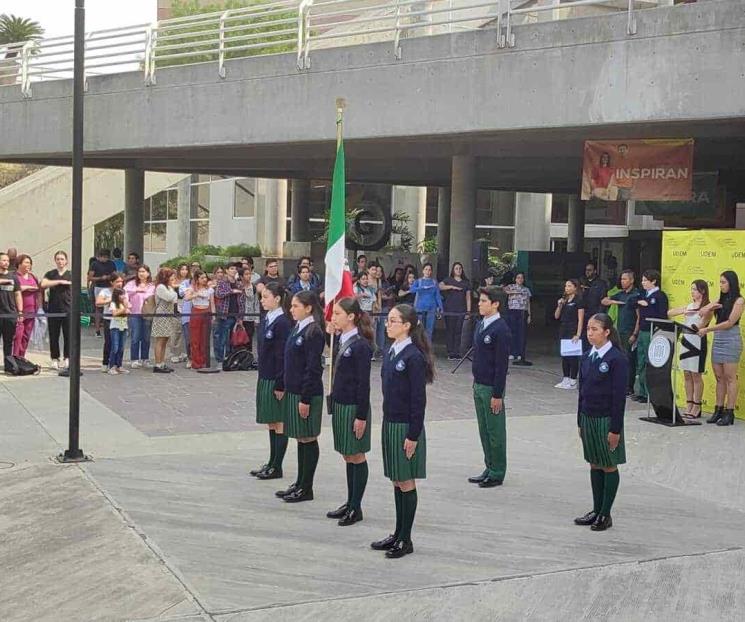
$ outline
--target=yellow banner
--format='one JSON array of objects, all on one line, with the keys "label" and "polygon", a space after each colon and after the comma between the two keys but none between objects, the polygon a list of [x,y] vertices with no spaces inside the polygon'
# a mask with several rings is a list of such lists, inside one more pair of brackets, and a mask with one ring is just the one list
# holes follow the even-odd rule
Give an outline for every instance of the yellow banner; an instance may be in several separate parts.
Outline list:
[{"label": "yellow banner", "polygon": [[[745,276],[745,231],[733,230],[699,230],[697,231],[667,231],[663,233],[662,264],[662,290],[668,294],[671,308],[684,306],[691,302],[690,288],[693,280],[702,279],[708,283],[711,301],[719,299],[719,275],[726,270],[734,270],[742,280]],[[704,386],[703,409],[707,412],[712,412],[715,405],[715,380],[710,360],[714,334],[710,333],[708,337],[708,349],[706,370],[704,374]],[[745,355],[740,362],[738,377],[740,381],[736,412],[737,418],[745,418]],[[680,409],[685,409],[685,393],[683,373],[677,372],[677,402]],[[745,339],[745,320],[739,325]]]}]

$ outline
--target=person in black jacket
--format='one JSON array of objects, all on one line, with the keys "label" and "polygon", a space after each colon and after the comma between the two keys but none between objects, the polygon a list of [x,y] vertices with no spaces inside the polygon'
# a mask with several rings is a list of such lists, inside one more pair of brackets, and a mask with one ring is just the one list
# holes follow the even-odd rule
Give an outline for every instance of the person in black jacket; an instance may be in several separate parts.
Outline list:
[{"label": "person in black jacket", "polygon": [[370,427],[370,384],[371,362],[373,354],[374,333],[369,315],[363,312],[357,299],[349,297],[337,301],[333,308],[332,322],[328,327],[328,331],[337,334],[333,372],[332,405],[332,424],[335,450],[340,453],[346,463],[347,501],[337,509],[327,513],[327,518],[338,519],[338,526],[351,525],[363,519],[361,504],[368,478],[368,466],[365,454],[370,451],[371,438]]},{"label": "person in black jacket", "polygon": [[376,550],[385,550],[387,558],[399,558],[413,552],[411,533],[418,500],[415,480],[426,478],[426,438],[424,430],[424,419],[426,404],[426,384],[433,382],[434,372],[431,347],[415,311],[411,305],[401,304],[396,306],[389,312],[387,322],[387,335],[395,341],[383,360],[382,371],[383,408],[382,445],[384,473],[393,483],[397,518],[395,532],[384,539],[372,543],[371,547]]},{"label": "person in black jacket", "polygon": [[298,443],[298,474],[296,482],[287,489],[275,493],[287,502],[292,503],[312,500],[314,475],[319,459],[319,447],[317,438],[320,434],[323,404],[323,353],[325,346],[325,322],[318,297],[312,290],[295,293],[289,310],[296,324],[286,343],[284,356],[285,418],[285,432],[288,437],[296,438]]},{"label": "person in black jacket", "polygon": [[256,392],[257,423],[267,424],[270,438],[270,460],[260,468],[250,471],[250,474],[262,480],[283,478],[282,466],[288,443],[287,437],[284,433],[284,355],[286,342],[293,327],[283,308],[285,293],[284,286],[274,282],[266,285],[261,294],[261,305],[266,313],[261,321],[259,329],[263,337],[258,343],[258,378]]},{"label": "person in black jacket", "polygon": [[628,360],[620,345],[618,334],[610,317],[602,313],[591,316],[587,326],[587,338],[593,348],[583,356],[580,372],[577,422],[585,459],[590,465],[590,474],[593,497],[593,510],[574,520],[577,525],[590,525],[593,531],[604,531],[612,526],[611,510],[619,485],[618,465],[626,462],[623,428],[628,374]]},{"label": "person in black jacket", "polygon": [[507,296],[499,287],[482,287],[479,291],[479,312],[483,318],[474,331],[472,372],[474,380],[473,394],[481,442],[484,454],[485,469],[480,475],[468,478],[469,482],[478,484],[483,489],[502,485],[506,471],[506,428],[504,404],[504,396],[509,360],[511,333],[505,320],[499,313],[506,308]]}]

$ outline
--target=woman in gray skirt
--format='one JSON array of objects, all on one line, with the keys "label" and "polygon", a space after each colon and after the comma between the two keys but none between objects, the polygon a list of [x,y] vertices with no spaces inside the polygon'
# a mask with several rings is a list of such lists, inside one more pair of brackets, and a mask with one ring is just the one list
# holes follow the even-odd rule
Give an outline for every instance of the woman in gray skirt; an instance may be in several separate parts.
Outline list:
[{"label": "woman in gray skirt", "polygon": [[363,519],[361,504],[368,478],[368,466],[365,454],[370,451],[371,440],[370,427],[370,385],[371,361],[373,353],[374,333],[368,314],[363,312],[357,299],[348,297],[340,299],[333,307],[332,322],[329,326],[329,331],[338,334],[339,338],[336,342],[331,404],[334,449],[341,454],[346,464],[347,498],[345,503],[337,509],[327,513],[327,518],[338,519],[338,526],[349,526]]},{"label": "woman in gray skirt", "polygon": [[745,306],[745,301],[741,295],[738,276],[734,271],[728,270],[720,274],[720,296],[718,302],[712,303],[707,307],[716,311],[716,324],[698,330],[701,337],[713,331],[712,363],[716,379],[716,405],[714,414],[706,422],[715,423],[722,427],[734,424],[734,413],[738,391],[737,370],[743,347],[739,323]]},{"label": "woman in gray skirt", "polygon": [[399,558],[413,552],[411,533],[418,500],[415,480],[426,478],[426,439],[424,429],[424,419],[426,404],[426,384],[433,382],[434,370],[430,343],[413,307],[405,303],[395,307],[389,312],[387,322],[387,334],[394,342],[384,359],[382,369],[383,411],[382,446],[384,473],[393,483],[397,518],[395,532],[382,540],[372,543],[371,547],[376,550],[385,550],[388,558]]}]

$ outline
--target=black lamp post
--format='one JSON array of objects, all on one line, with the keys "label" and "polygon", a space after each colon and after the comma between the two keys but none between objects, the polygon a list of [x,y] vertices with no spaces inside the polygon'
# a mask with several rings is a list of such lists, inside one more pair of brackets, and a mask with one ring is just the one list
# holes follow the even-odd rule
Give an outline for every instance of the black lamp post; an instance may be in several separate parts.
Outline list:
[{"label": "black lamp post", "polygon": [[83,153],[85,58],[85,15],[84,0],[75,0],[74,58],[73,81],[73,126],[72,149],[72,239],[71,249],[72,269],[72,304],[69,318],[70,326],[69,393],[69,444],[67,450],[58,457],[63,462],[78,462],[88,460],[80,448],[79,437],[80,411],[81,340],[80,303],[82,259],[82,208],[83,186]]}]

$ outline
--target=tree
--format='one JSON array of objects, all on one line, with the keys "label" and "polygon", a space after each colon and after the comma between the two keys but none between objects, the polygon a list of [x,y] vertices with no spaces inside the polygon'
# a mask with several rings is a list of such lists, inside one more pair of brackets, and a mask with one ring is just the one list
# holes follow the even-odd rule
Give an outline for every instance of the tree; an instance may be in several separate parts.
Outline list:
[{"label": "tree", "polygon": [[[297,18],[296,10],[289,1],[286,9],[276,7],[268,8],[264,12],[258,11],[227,22],[226,27],[232,29],[225,32],[225,58],[229,59],[257,55],[272,54],[295,51],[296,46],[293,36],[286,33],[272,34],[274,32],[296,28]],[[174,39],[167,39],[156,44],[156,62],[158,67],[206,62],[215,62],[218,56],[217,52],[219,33],[219,25],[217,20],[210,24],[200,24],[185,27],[178,24],[169,24],[167,20],[159,26],[158,37],[179,37]],[[266,0],[229,0],[207,4],[201,3],[196,0],[174,0],[171,13],[173,18],[177,18],[256,6],[266,5]],[[165,58],[161,60],[157,57],[192,52],[189,56],[177,58]],[[160,51],[158,47],[178,45],[179,49],[164,50]],[[231,48],[239,48],[248,45],[257,45],[248,49],[232,51]],[[215,42],[210,45],[192,45],[207,41]],[[249,35],[264,35],[249,39],[239,39]],[[276,23],[281,20],[288,20],[288,23]]]},{"label": "tree", "polygon": [[[44,30],[38,22],[28,19],[19,17],[14,15],[2,14],[0,17],[0,45],[7,45],[15,43],[20,43],[41,38],[44,32]],[[7,50],[5,58],[14,58],[20,53],[20,49]]]}]

